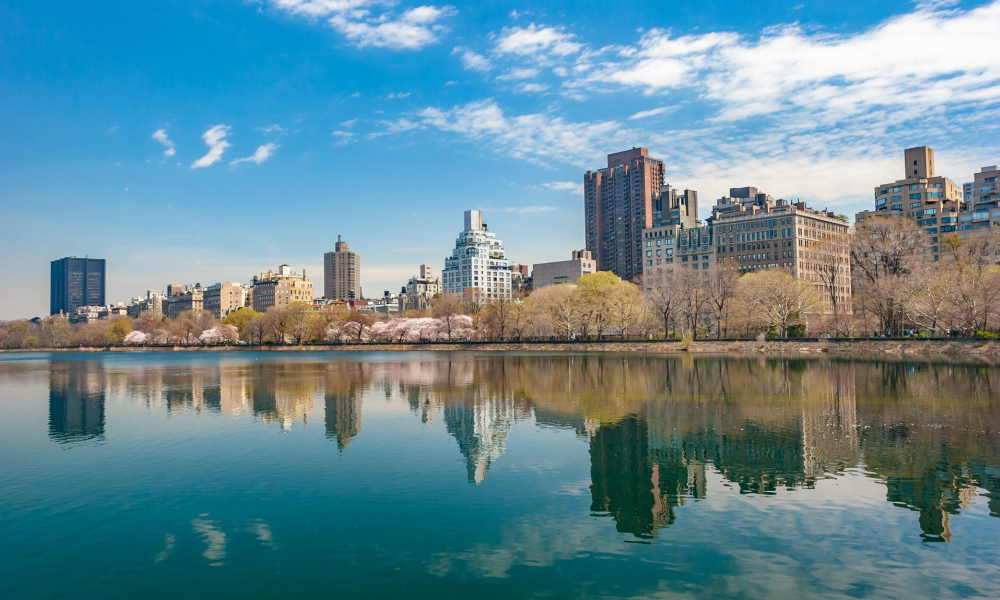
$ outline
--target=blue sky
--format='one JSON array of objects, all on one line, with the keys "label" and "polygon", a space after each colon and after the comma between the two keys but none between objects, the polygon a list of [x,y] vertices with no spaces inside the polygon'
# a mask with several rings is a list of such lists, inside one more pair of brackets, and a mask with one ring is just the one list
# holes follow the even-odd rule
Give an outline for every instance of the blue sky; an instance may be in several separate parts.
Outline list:
[{"label": "blue sky", "polygon": [[174,282],[248,281],[255,273],[285,263],[307,270],[322,290],[322,257],[340,234],[362,255],[363,291],[372,297],[400,286],[424,261],[440,269],[462,224],[462,210],[480,207],[516,262],[531,263],[565,258],[583,244],[581,174],[602,165],[606,153],[642,144],[667,161],[668,182],[700,191],[703,214],[729,187],[755,185],[772,194],[850,213],[869,207],[872,187],[900,177],[901,148],[926,144],[936,148],[939,171],[962,184],[981,166],[999,163],[1000,2],[808,1],[753,3],[713,0],[637,4],[588,1],[434,3],[357,0],[176,0],[152,2],[49,3],[1,0],[0,22],[0,277],[18,285],[0,298],[0,319],[43,315],[48,305],[48,262],[68,254],[108,259],[108,301],[119,301]]}]

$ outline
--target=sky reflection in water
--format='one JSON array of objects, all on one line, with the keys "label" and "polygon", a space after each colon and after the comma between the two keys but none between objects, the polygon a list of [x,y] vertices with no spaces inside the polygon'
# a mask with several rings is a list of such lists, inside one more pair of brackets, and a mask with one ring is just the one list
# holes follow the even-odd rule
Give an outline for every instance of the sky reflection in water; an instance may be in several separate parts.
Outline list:
[{"label": "sky reflection in water", "polygon": [[160,597],[219,594],[262,598],[293,594],[426,597],[791,597],[1000,597],[1000,450],[996,372],[993,368],[929,363],[551,355],[391,354],[140,354],[4,355],[0,360],[0,536],[0,597]]}]

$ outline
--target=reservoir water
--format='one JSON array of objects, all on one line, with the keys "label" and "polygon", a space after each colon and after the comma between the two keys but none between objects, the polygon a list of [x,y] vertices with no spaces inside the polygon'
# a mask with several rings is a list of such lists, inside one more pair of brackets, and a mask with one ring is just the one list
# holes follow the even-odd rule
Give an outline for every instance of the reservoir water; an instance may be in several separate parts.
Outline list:
[{"label": "reservoir water", "polygon": [[553,598],[1000,598],[1000,369],[967,363],[595,354],[139,352],[0,354],[0,598]]}]

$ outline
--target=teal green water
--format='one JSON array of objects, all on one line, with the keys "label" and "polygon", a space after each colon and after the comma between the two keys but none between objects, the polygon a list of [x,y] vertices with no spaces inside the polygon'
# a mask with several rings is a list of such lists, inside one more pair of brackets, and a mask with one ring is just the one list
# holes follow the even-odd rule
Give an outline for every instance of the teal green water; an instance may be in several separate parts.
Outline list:
[{"label": "teal green water", "polygon": [[930,363],[583,355],[175,353],[93,354],[0,354],[0,598],[359,597],[456,598],[1000,598],[1000,372],[994,368]]}]

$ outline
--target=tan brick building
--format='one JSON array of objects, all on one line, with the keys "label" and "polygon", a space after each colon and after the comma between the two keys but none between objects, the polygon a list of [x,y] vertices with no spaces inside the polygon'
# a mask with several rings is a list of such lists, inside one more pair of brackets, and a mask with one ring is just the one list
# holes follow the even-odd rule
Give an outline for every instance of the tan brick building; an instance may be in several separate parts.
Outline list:
[{"label": "tan brick building", "polygon": [[254,277],[251,289],[252,309],[258,312],[265,312],[274,307],[283,307],[293,302],[304,302],[311,305],[313,298],[313,283],[307,279],[305,270],[300,274],[294,273],[288,265],[281,265],[277,272],[271,271],[261,273],[260,277]]},{"label": "tan brick building", "polygon": [[667,223],[643,231],[645,269],[644,282],[646,289],[655,286],[660,279],[678,267],[711,275],[724,270],[741,275],[767,269],[782,269],[814,285],[825,301],[827,311],[832,311],[833,301],[846,312],[851,311],[851,284],[849,250],[849,225],[845,219],[830,212],[810,209],[802,202],[791,203],[785,200],[776,200],[754,188],[733,188],[728,196],[718,200],[707,225]]},{"label": "tan brick building", "polygon": [[181,286],[177,284],[168,285],[169,295],[162,300],[162,314],[167,317],[172,319],[176,318],[182,313],[191,311],[196,318],[202,316],[204,299],[203,291],[199,285],[191,286]]},{"label": "tan brick building", "polygon": [[247,305],[249,290],[248,286],[239,283],[221,282],[210,286],[204,290],[204,310],[218,318],[223,318],[227,315]]},{"label": "tan brick building", "polygon": [[960,229],[960,214],[965,208],[962,189],[948,178],[935,175],[933,149],[923,146],[904,150],[904,179],[880,185],[874,189],[875,201],[874,210],[857,213],[855,219],[856,223],[863,223],[874,216],[899,217],[912,220],[923,233],[923,251],[932,256],[932,261],[940,258],[941,238]]},{"label": "tan brick building", "polygon": [[851,311],[850,227],[846,219],[831,212],[810,209],[802,202],[791,203],[785,200],[749,204],[713,219],[711,224],[715,235],[717,269],[735,271],[741,275],[765,269],[783,269],[814,285],[826,304],[827,312],[832,310],[834,295],[838,305],[846,312]]},{"label": "tan brick building", "polygon": [[361,268],[359,255],[355,252],[351,251],[348,244],[338,235],[338,240],[335,246],[335,251],[324,253],[324,297],[329,300],[362,300],[362,293],[360,281]]}]

